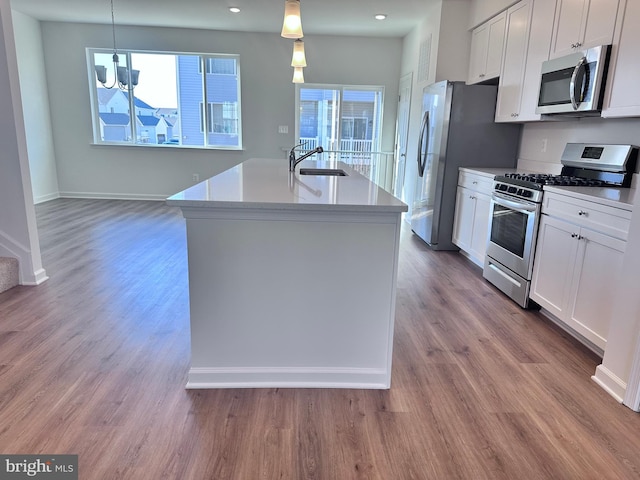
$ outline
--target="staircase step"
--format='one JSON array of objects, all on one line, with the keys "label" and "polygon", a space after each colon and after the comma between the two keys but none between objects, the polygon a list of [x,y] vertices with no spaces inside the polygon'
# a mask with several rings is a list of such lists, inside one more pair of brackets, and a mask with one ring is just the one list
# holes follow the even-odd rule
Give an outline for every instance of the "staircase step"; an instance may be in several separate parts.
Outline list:
[{"label": "staircase step", "polygon": [[10,289],[19,284],[19,265],[17,259],[8,257],[0,257],[0,293]]}]

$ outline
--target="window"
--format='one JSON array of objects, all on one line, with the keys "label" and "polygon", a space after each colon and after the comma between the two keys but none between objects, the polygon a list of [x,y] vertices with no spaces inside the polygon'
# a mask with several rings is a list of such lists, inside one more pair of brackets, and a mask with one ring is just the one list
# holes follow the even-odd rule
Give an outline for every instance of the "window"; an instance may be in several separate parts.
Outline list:
[{"label": "window", "polygon": [[112,50],[87,49],[88,66],[91,80],[94,136],[95,143],[118,144],[152,144],[170,147],[177,145],[206,148],[242,149],[239,59],[237,55],[125,51],[119,51],[119,65],[139,70],[138,84],[132,88],[121,89],[116,86],[108,90],[98,81],[95,72],[95,64],[107,67],[107,86],[114,81]]},{"label": "window", "polygon": [[231,102],[215,103],[211,102],[207,103],[207,108],[206,115],[204,115],[204,105],[201,101],[200,106],[200,132],[204,132],[206,127],[208,133],[220,133],[224,134],[237,135],[238,131],[238,114],[237,105]]},{"label": "window", "polygon": [[381,125],[381,114],[383,98],[383,87],[358,87],[311,85],[297,87],[298,116],[297,123],[299,141],[307,143],[305,148],[310,150],[321,144],[326,150],[345,153],[352,152],[378,152],[380,147]]},{"label": "window", "polygon": [[299,142],[304,144],[303,150],[311,150],[321,145],[331,158],[340,160],[353,166],[362,173],[372,178],[383,155],[380,149],[382,122],[383,87],[367,86],[349,86],[315,85],[296,85],[298,118],[296,125]]}]

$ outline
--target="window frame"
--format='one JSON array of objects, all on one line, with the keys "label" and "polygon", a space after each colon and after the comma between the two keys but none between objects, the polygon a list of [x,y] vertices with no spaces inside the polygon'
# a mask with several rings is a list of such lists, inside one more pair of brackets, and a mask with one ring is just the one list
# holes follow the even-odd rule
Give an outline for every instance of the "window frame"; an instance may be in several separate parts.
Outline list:
[{"label": "window frame", "polygon": [[[380,94],[380,102],[376,120],[380,124],[378,135],[372,145],[372,153],[379,152],[381,147],[383,128],[385,87],[380,85],[362,85],[340,84],[305,83],[295,85],[295,111],[297,112],[295,118],[295,127],[296,143],[300,142],[300,131],[301,127],[300,120],[300,115],[302,104],[300,97],[300,89],[307,89],[334,90],[339,91],[337,121],[336,129],[340,134],[340,139],[342,139],[342,123],[344,90],[371,91]],[[324,150],[329,150],[326,146]]]},{"label": "window frame", "polygon": [[[242,103],[240,55],[236,54],[147,50],[125,49],[117,51],[122,64],[131,65],[131,56],[136,54],[186,56],[198,57],[198,69],[197,74],[201,77],[202,91],[201,106],[220,102],[206,102],[207,96],[207,76],[216,75],[228,77],[235,76],[237,98],[237,102],[226,102],[237,105],[235,109],[236,133],[230,134],[237,137],[237,145],[210,144],[210,133],[221,133],[213,131],[213,115],[205,115],[205,126],[202,145],[165,144],[159,143],[143,143],[138,140],[138,130],[134,90],[130,88],[124,90],[128,95],[130,127],[131,135],[128,141],[115,141],[103,140],[101,134],[101,123],[98,93],[99,84],[95,72],[95,54],[102,54],[113,55],[113,49],[86,47],[86,56],[89,81],[89,86],[93,139],[93,145],[134,147],[203,149],[210,150],[244,150],[242,131]],[[212,60],[219,58],[235,59],[235,73],[215,73],[207,71],[206,75],[202,74],[203,66],[213,65]],[[180,111],[180,99],[179,78],[176,78],[176,85],[178,100],[177,110]],[[198,115],[202,116],[202,106]]]}]

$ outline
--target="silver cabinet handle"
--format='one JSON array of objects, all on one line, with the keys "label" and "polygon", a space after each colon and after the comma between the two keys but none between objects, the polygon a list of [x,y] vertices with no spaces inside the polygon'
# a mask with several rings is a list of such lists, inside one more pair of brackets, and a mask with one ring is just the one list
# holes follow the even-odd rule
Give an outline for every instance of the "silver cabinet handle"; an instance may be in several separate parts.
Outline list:
[{"label": "silver cabinet handle", "polygon": [[472,183],[473,185],[477,185],[479,183],[477,181],[473,181]]},{"label": "silver cabinet handle", "polygon": [[579,212],[578,210],[578,215],[581,216],[587,216],[588,214],[589,213],[581,210]]},{"label": "silver cabinet handle", "polygon": [[573,238],[577,238],[578,236],[578,234],[574,233],[572,233],[571,236]]}]

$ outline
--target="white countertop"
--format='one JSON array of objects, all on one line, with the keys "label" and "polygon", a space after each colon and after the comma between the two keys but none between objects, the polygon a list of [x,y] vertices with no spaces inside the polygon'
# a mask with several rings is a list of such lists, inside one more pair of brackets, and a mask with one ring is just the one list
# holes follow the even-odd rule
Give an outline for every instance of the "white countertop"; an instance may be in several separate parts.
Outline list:
[{"label": "white countertop", "polygon": [[634,199],[636,193],[635,189],[627,188],[601,187],[558,186],[545,185],[544,191],[552,192],[576,198],[630,211],[633,211]]},{"label": "white countertop", "polygon": [[[632,188],[600,187],[559,186],[558,186],[545,185],[543,190],[581,199],[631,211],[633,210],[634,200],[636,193],[636,189]],[[466,167],[461,167],[460,170],[492,178],[498,175],[502,175],[506,173],[546,173],[544,172],[533,172],[526,170],[518,169]]]},{"label": "white countertop", "polygon": [[496,176],[505,174],[506,173],[513,173],[521,171],[514,168],[498,168],[494,167],[492,168],[472,167],[459,167],[459,171],[462,171],[483,176],[488,177],[492,179]]},{"label": "white countertop", "polygon": [[[287,159],[252,158],[213,177],[191,187],[168,198],[167,204],[180,207],[225,208],[263,208],[287,210],[403,212],[408,210],[407,205],[342,162],[319,162],[306,160],[297,165],[294,173],[289,172]],[[301,175],[298,171],[302,168],[342,168],[349,176],[323,176]]]}]

